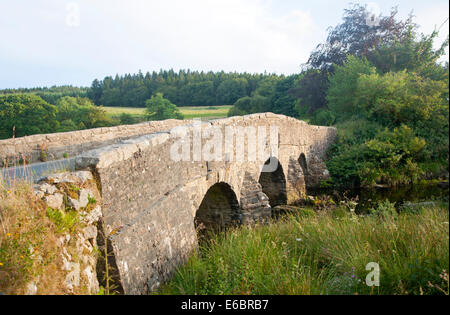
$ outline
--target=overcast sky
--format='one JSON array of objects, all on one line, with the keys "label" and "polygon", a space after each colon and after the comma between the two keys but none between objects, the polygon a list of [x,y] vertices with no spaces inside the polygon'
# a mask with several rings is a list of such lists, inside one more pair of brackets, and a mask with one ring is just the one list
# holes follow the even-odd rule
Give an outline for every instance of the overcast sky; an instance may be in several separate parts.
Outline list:
[{"label": "overcast sky", "polygon": [[[161,69],[188,69],[204,71],[272,72],[288,74],[299,72],[301,64],[307,61],[310,51],[326,39],[327,28],[341,22],[343,10],[348,7],[350,1],[298,0],[75,0],[0,0],[0,88],[8,88],[63,85],[89,86],[94,78],[102,79],[107,75],[153,71]],[[412,9],[422,32],[429,33],[448,18],[449,0],[361,1],[386,15],[392,6],[399,5],[400,17],[405,18]],[[448,34],[448,22],[441,28],[441,42]]]}]

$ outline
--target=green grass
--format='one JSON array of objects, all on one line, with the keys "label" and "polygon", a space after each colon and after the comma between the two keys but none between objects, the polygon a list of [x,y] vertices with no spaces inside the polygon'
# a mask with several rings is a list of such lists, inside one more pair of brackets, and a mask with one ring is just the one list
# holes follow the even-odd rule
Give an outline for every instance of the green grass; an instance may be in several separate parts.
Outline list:
[{"label": "green grass", "polygon": [[[195,107],[179,107],[179,108],[185,119],[202,118],[211,118],[209,119],[218,118],[222,118],[227,117],[228,113],[232,106],[226,105],[222,106],[217,106]],[[111,117],[118,117],[123,113],[127,113],[131,115],[135,118],[143,118],[145,114],[145,108],[118,107],[103,107],[106,111]]]},{"label": "green grass", "polygon": [[[160,289],[159,294],[234,294],[243,295],[352,294],[437,294],[448,293],[448,278],[444,270],[449,271],[449,218],[448,203],[440,207],[425,209],[419,213],[406,212],[390,219],[381,220],[379,216],[358,217],[349,214],[345,215],[327,212],[317,214],[306,211],[307,215],[292,215],[266,226],[242,227],[217,235],[201,246],[200,253],[195,255],[182,267],[176,273],[173,280]],[[370,271],[366,271],[366,265],[373,261],[381,265],[380,287],[368,287],[365,283],[366,277]]]}]

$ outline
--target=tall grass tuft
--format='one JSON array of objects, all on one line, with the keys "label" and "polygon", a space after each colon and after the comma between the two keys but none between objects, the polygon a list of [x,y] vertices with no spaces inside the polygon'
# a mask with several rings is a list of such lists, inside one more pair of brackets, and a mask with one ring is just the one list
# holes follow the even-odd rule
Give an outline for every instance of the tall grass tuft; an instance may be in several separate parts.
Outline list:
[{"label": "tall grass tuft", "polygon": [[[324,294],[336,295],[351,294],[448,294],[448,283],[449,257],[449,217],[448,204],[441,207],[434,207],[425,209],[419,213],[407,212],[391,217],[372,215],[361,217],[350,215],[338,217],[327,211],[312,215],[291,215],[279,221],[266,226],[246,227],[237,228],[211,237],[209,241],[201,245],[199,252],[190,259],[186,265],[179,269],[172,281],[162,287],[158,293],[163,294],[235,294],[242,295],[265,294],[271,295]],[[372,262],[379,263],[381,270],[379,287],[368,287],[365,283],[366,277],[370,271],[366,271],[366,265]]]}]

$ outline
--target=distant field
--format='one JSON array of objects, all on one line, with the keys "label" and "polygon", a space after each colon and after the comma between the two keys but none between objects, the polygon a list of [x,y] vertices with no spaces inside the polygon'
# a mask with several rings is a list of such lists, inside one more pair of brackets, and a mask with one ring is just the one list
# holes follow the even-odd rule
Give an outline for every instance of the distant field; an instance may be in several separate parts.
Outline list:
[{"label": "distant field", "polygon": [[[227,117],[228,113],[232,106],[226,105],[224,106],[217,106],[195,107],[179,107],[181,113],[184,115],[185,119],[202,118],[211,118],[209,119],[218,118],[222,118]],[[137,118],[145,116],[145,108],[119,107],[103,107],[110,116],[118,116],[123,113],[127,113]]]}]

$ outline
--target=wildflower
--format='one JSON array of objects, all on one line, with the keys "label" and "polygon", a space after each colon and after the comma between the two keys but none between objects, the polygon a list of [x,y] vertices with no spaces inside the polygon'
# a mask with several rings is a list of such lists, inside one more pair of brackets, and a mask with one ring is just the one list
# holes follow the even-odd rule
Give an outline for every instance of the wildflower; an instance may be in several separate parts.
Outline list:
[{"label": "wildflower", "polygon": [[9,233],[7,233],[6,236],[9,237],[12,235]]},{"label": "wildflower", "polygon": [[297,238],[296,240],[297,242],[301,242],[303,240],[301,238]]},{"label": "wildflower", "polygon": [[3,263],[0,262],[0,267],[3,266]]}]

